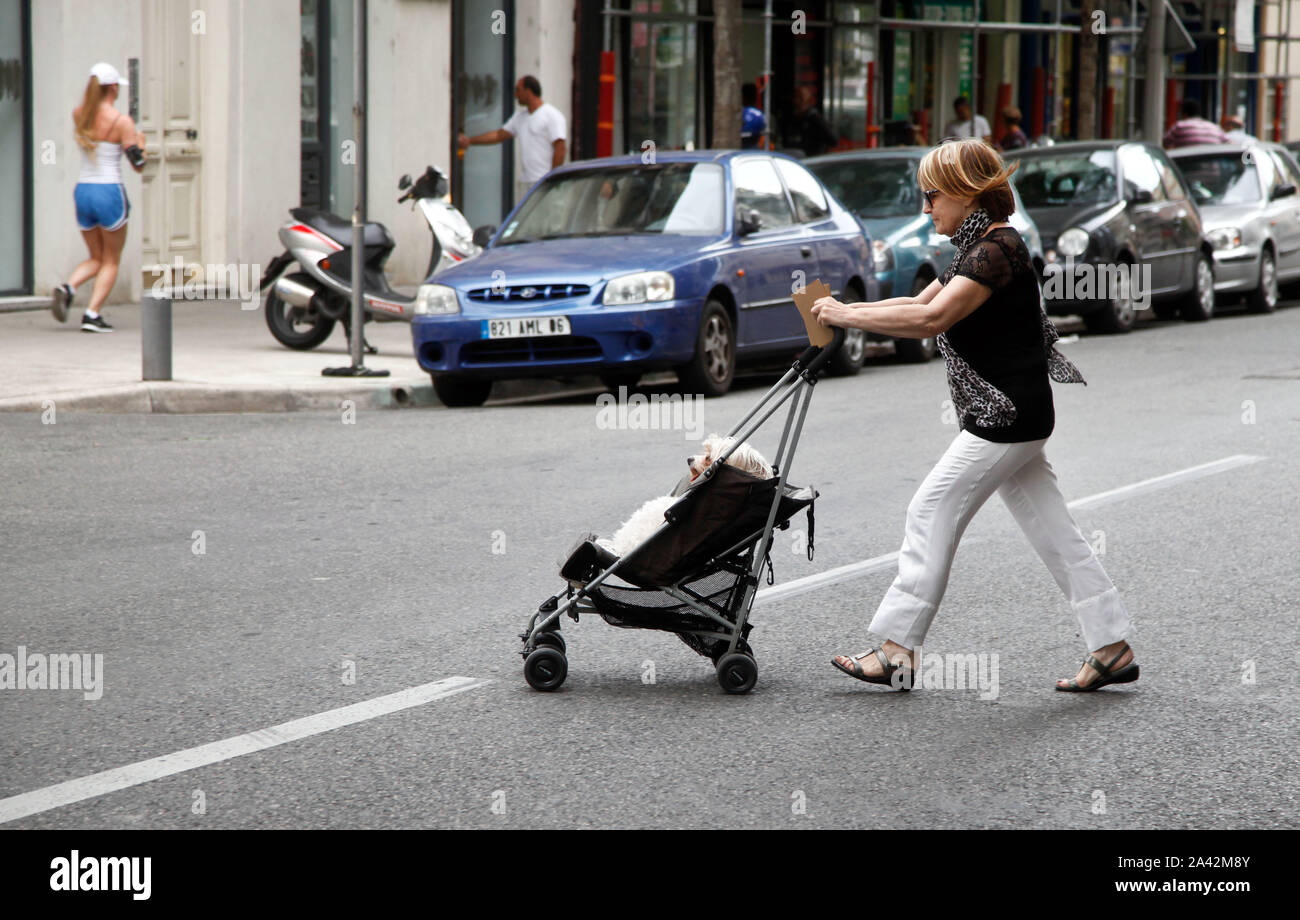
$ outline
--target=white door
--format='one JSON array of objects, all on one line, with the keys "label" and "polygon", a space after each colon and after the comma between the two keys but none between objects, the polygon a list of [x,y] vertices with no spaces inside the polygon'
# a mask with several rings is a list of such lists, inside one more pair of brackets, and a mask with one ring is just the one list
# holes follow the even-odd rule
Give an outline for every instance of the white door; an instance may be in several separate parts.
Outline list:
[{"label": "white door", "polygon": [[146,139],[149,159],[142,176],[142,263],[146,290],[153,284],[160,270],[168,273],[166,283],[177,284],[200,276],[176,274],[174,263],[178,256],[185,265],[201,264],[200,241],[200,202],[201,150],[198,74],[201,36],[194,32],[196,0],[144,0],[139,126]]}]

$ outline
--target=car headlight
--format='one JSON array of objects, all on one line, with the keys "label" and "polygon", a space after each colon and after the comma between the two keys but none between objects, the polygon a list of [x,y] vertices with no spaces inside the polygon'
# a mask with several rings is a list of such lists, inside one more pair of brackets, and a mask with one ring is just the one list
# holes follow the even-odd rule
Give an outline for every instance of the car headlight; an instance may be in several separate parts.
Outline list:
[{"label": "car headlight", "polygon": [[650,271],[630,274],[611,279],[606,286],[601,303],[608,305],[628,305],[649,302],[659,302],[673,299],[675,292],[675,283],[671,273],[660,271]]},{"label": "car headlight", "polygon": [[414,315],[435,315],[460,313],[460,307],[456,291],[449,286],[438,284],[424,284],[419,287],[414,307]]},{"label": "car headlight", "polygon": [[876,240],[872,242],[873,262],[873,267],[875,272],[879,274],[892,269],[893,265],[893,256],[891,248],[882,240]]},{"label": "car headlight", "polygon": [[1080,228],[1070,228],[1063,232],[1058,239],[1056,248],[1062,256],[1071,258],[1081,256],[1086,252],[1089,241],[1089,234]]},{"label": "car headlight", "polygon": [[1227,227],[1209,231],[1207,235],[1214,249],[1218,250],[1234,248],[1240,246],[1242,242],[1242,235],[1239,228]]}]

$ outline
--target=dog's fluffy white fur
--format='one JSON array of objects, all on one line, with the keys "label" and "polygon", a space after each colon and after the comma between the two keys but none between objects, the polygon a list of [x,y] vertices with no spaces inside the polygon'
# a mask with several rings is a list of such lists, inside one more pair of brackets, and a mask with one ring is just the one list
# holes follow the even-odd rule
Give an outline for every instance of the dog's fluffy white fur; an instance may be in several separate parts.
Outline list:
[{"label": "dog's fluffy white fur", "polygon": [[[649,538],[664,523],[664,513],[680,496],[667,495],[649,499],[616,531],[612,538],[597,540],[600,545],[620,556],[625,554]],[[702,444],[703,452],[687,458],[692,482],[736,441],[712,433]],[[773,476],[772,468],[759,452],[746,442],[738,446],[727,459],[727,464],[766,479]]]}]

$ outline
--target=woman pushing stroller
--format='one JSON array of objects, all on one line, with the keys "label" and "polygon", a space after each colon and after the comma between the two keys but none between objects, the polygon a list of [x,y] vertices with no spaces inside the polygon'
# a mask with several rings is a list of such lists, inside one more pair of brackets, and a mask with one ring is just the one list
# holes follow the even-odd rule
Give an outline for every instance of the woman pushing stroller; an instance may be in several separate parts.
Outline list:
[{"label": "woman pushing stroller", "polygon": [[951,396],[961,430],[910,501],[896,577],[868,627],[885,642],[856,656],[835,656],[833,665],[861,681],[910,689],[916,666],[911,653],[923,643],[944,594],[956,548],[971,518],[996,490],[1072,604],[1089,654],[1074,677],[1056,681],[1056,691],[1083,692],[1138,679],[1139,669],[1127,640],[1132,623],[1118,592],[1069,513],[1044,449],[1056,421],[1050,381],[1085,383],[1077,368],[1055,349],[1056,331],[1043,309],[1038,281],[1023,239],[1007,221],[1014,208],[1009,168],[994,149],[976,138],[940,144],[923,158],[917,175],[936,233],[950,237],[958,252],[946,271],[917,296],[845,305],[828,296],[818,300],[812,310],[823,325],[856,328],[890,337],[936,337],[946,362]]}]

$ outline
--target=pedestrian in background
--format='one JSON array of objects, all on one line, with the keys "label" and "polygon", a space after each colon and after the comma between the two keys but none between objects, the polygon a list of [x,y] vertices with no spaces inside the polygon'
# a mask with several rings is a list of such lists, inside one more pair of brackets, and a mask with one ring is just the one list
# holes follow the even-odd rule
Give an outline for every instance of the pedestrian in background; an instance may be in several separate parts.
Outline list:
[{"label": "pedestrian in background", "polygon": [[1229,142],[1239,144],[1243,144],[1258,139],[1244,130],[1244,120],[1238,115],[1229,115],[1224,117],[1222,127]]},{"label": "pedestrian in background", "polygon": [[919,662],[912,652],[923,643],[944,594],[958,543],[977,510],[996,490],[1070,602],[1090,653],[1074,678],[1057,680],[1055,689],[1067,692],[1089,691],[1138,679],[1139,670],[1127,641],[1132,623],[1121,597],[1068,510],[1044,450],[1055,420],[1051,382],[1085,382],[1077,368],[1054,348],[1058,335],[1044,312],[1038,278],[1023,239],[1007,219],[1015,208],[1009,177],[1013,171],[993,148],[978,139],[957,139],[929,150],[918,168],[918,180],[936,233],[950,237],[958,252],[946,270],[919,295],[863,304],[843,304],[828,296],[817,300],[812,310],[823,325],[857,328],[884,336],[918,338],[935,335],[947,365],[950,393],[961,430],[909,503],[897,574],[868,628],[886,641],[864,653],[833,658],[835,667],[865,682],[911,689]]},{"label": "pedestrian in background", "polygon": [[1007,151],[1029,147],[1029,139],[1020,126],[1022,118],[1021,110],[1014,106],[1008,106],[1002,110],[1002,116],[1008,127],[1007,131],[999,142],[999,150]]},{"label": "pedestrian in background", "polygon": [[1201,109],[1198,101],[1191,98],[1183,99],[1180,109],[1180,117],[1164,136],[1164,147],[1170,149],[1201,144],[1228,143],[1227,135],[1215,124],[1201,117]]},{"label": "pedestrian in background", "polygon": [[824,154],[838,144],[838,136],[816,106],[816,91],[813,86],[805,84],[797,87],[794,96],[794,111],[787,134],[786,146],[800,148],[807,157]]},{"label": "pedestrian in background", "polygon": [[766,120],[764,114],[757,106],[758,95],[757,88],[753,83],[745,83],[742,87],[742,107],[741,149],[755,149],[762,145],[766,128]]},{"label": "pedestrian in background", "polygon": [[523,109],[517,110],[502,128],[471,137],[460,132],[458,139],[459,146],[463,149],[470,146],[501,143],[513,137],[519,138],[521,175],[516,182],[515,204],[519,202],[533,185],[552,169],[564,163],[566,155],[567,125],[563,114],[554,106],[544,102],[539,81],[530,74],[518,79],[514,89],[515,99]]},{"label": "pedestrian in background", "polygon": [[970,100],[963,95],[956,98],[953,103],[956,118],[945,127],[945,138],[968,138],[975,137],[981,139],[987,144],[992,145],[993,141],[992,130],[984,117],[978,114],[972,115]]},{"label": "pedestrian in background", "polygon": [[83,332],[108,333],[114,330],[99,312],[115,282],[127,232],[129,202],[122,180],[120,161],[124,146],[133,153],[132,166],[138,172],[143,170],[145,140],[129,115],[117,111],[114,105],[121,87],[127,84],[112,65],[102,62],[91,68],[81,104],[72,111],[76,141],[81,150],[82,164],[74,195],[76,219],[90,256],[76,267],[66,283],[57,286],[52,293],[51,309],[57,321],[65,322],[78,286],[94,277],[90,301],[82,317],[81,328]]}]

